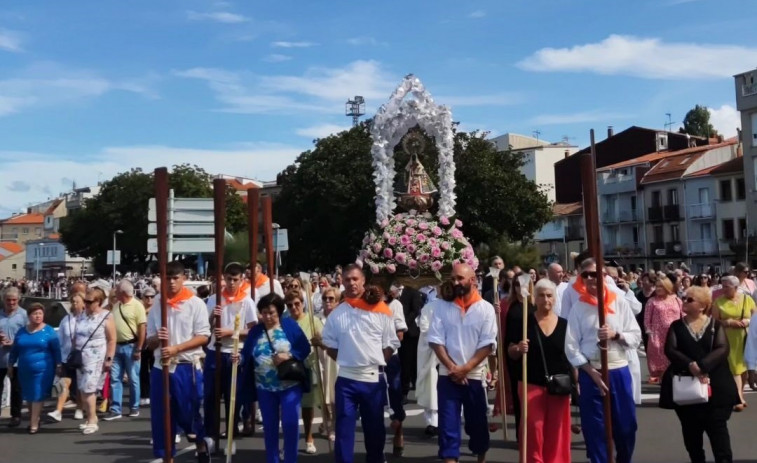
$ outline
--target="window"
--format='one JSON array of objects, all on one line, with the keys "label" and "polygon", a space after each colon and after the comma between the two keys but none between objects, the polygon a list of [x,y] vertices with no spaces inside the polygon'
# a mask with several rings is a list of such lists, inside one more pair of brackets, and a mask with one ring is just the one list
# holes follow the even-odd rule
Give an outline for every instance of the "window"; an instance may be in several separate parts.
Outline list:
[{"label": "window", "polygon": [[679,225],[677,224],[673,224],[670,226],[671,234],[671,241],[675,242],[680,241],[680,234]]},{"label": "window", "polygon": [[745,193],[745,182],[744,178],[737,178],[736,181],[736,200],[744,200],[746,196]]},{"label": "window", "polygon": [[659,191],[654,191],[652,192],[651,205],[653,207],[660,207],[661,205],[661,192]]},{"label": "window", "polygon": [[653,232],[654,242],[657,243],[662,243],[664,240],[664,236],[663,229],[662,225],[657,225],[653,227]]},{"label": "window", "polygon": [[29,234],[29,228],[27,227],[23,227],[22,230],[22,234],[27,235]]},{"label": "window", "polygon": [[723,202],[729,202],[733,200],[731,185],[731,180],[730,179],[726,180],[722,180],[719,182],[720,194],[720,200]]},{"label": "window", "polygon": [[751,127],[752,145],[753,147],[757,147],[757,112],[751,114]]},{"label": "window", "polygon": [[688,156],[684,157],[680,162],[679,165],[682,165],[686,163],[691,157],[692,156]]},{"label": "window", "polygon": [[637,208],[637,200],[636,196],[631,196],[630,198],[630,202],[631,210],[635,212]]},{"label": "window", "polygon": [[40,227],[36,227],[35,229],[35,233],[37,237],[41,237],[42,235],[42,228]]},{"label": "window", "polygon": [[728,240],[735,240],[734,219],[723,219],[722,222],[722,228],[723,234],[722,232],[723,239]]},{"label": "window", "polygon": [[678,205],[678,190],[676,189],[669,189],[667,193],[668,205]]},{"label": "window", "polygon": [[16,270],[17,268],[17,264],[12,264],[12,270]]},{"label": "window", "polygon": [[741,218],[739,219],[738,220],[738,239],[745,238],[747,237],[747,227],[746,218]]},{"label": "window", "polygon": [[639,240],[639,230],[638,226],[634,226],[632,229],[632,237],[634,245],[634,246],[638,246]]},{"label": "window", "polygon": [[711,240],[712,238],[711,228],[711,224],[707,222],[700,224],[700,235],[702,240]]}]

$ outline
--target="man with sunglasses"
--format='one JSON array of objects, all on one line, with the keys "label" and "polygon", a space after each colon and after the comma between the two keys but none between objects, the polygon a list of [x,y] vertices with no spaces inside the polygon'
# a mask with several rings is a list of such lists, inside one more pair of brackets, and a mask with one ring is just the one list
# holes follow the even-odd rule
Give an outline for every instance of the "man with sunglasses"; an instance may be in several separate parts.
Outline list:
[{"label": "man with sunglasses", "polygon": [[[606,287],[604,293],[605,324],[600,327],[598,321],[597,280],[599,276],[596,269],[596,262],[590,258],[582,262],[580,274],[573,286],[579,297],[570,312],[565,344],[565,348],[568,359],[579,372],[580,397],[579,402],[581,421],[588,457],[591,463],[609,462],[604,434],[603,401],[602,397],[611,390],[613,436],[616,450],[618,463],[631,463],[633,454],[637,427],[632,378],[629,366],[627,350],[636,349],[641,341],[641,332],[627,300]],[[600,356],[601,350],[600,341],[607,341],[607,352],[609,375],[609,384],[605,384],[600,373],[601,367]]]},{"label": "man with sunglasses", "polygon": [[[145,345],[141,355],[140,374],[140,406],[146,406],[150,405],[150,374],[154,358],[153,351],[149,349]],[[141,301],[145,309],[146,316],[149,316],[149,312],[155,300],[156,290],[149,286],[145,286],[141,294]]]}]

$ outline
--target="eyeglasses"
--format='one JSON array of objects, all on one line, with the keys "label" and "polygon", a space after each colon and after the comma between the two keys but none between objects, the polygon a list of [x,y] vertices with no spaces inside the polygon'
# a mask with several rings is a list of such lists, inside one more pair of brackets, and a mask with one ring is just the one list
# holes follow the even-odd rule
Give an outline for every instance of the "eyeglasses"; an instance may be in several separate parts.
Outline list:
[{"label": "eyeglasses", "polygon": [[145,297],[144,295],[144,299],[154,299],[155,296],[150,296],[146,295]]},{"label": "eyeglasses", "polygon": [[686,303],[690,303],[697,302],[695,298],[691,297],[688,297],[684,299],[685,304]]},{"label": "eyeglasses", "polygon": [[597,279],[597,277],[598,273],[595,271],[585,271],[581,273],[581,277],[584,279]]},{"label": "eyeglasses", "polygon": [[335,301],[335,297],[322,297],[322,301],[327,302],[333,302]]},{"label": "eyeglasses", "polygon": [[95,300],[89,300],[85,299],[83,302],[88,305],[89,304],[91,304],[95,302]]}]

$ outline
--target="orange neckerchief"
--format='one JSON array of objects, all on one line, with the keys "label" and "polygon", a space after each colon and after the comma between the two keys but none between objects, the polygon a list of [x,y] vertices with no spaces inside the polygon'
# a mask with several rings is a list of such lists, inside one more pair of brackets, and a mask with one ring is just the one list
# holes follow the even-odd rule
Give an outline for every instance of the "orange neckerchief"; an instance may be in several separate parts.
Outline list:
[{"label": "orange neckerchief", "polygon": [[454,303],[460,308],[463,314],[467,313],[467,310],[474,304],[482,300],[481,296],[476,288],[472,288],[470,292],[467,296],[467,298],[458,297],[454,299]]},{"label": "orange neckerchief", "polygon": [[183,302],[192,298],[195,294],[189,288],[184,287],[172,298],[168,299],[167,304],[174,310],[180,310],[179,305]]},{"label": "orange neckerchief", "polygon": [[241,301],[247,297],[247,289],[249,289],[249,284],[246,282],[242,282],[236,294],[230,294],[224,289],[222,294],[225,301],[225,305],[232,304]]},{"label": "orange neckerchief", "polygon": [[[598,300],[596,296],[590,294],[587,289],[582,277],[577,277],[573,287],[580,295],[579,300],[594,306],[598,306]],[[615,311],[610,306],[616,301],[616,294],[608,288],[605,283],[604,292],[604,305],[605,313],[615,314]]]},{"label": "orange neckerchief", "polygon": [[268,283],[269,279],[267,276],[261,273],[256,274],[255,283],[255,288],[259,288]]},{"label": "orange neckerchief", "polygon": [[344,301],[351,306],[358,309],[370,312],[377,313],[381,313],[390,317],[393,317],[393,313],[386,303],[382,301],[377,304],[370,304],[361,298],[345,298]]}]

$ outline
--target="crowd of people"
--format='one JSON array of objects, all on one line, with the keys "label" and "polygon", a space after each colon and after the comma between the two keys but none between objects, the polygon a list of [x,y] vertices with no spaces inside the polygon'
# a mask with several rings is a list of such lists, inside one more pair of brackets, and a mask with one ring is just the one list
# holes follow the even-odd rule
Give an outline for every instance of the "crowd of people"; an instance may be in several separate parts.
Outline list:
[{"label": "crowd of people", "polygon": [[[692,462],[704,462],[703,433],[707,433],[717,462],[732,462],[727,423],[732,413],[746,410],[744,388],[757,382],[757,328],[751,327],[757,289],[746,264],[740,263],[724,275],[690,275],[685,267],[668,266],[660,271],[627,271],[611,262],[598,275],[596,262],[586,253],[574,256],[575,270],[567,272],[557,263],[540,270],[509,267],[497,256],[490,263],[500,273],[478,274],[465,264],[456,265],[440,286],[413,289],[394,282],[386,288],[373,284],[355,264],[327,273],[269,279],[258,265],[254,272],[239,263],[227,264],[220,284],[189,290],[181,263],[168,263],[164,289],[160,278],[132,275],[114,283],[106,280],[67,282],[71,310],[55,330],[44,322],[44,306],[36,303],[21,309],[24,284],[3,281],[0,333],[0,388],[10,378],[10,427],[20,427],[22,400],[29,404],[28,433],[38,434],[46,419],[62,422],[67,399],[76,403],[74,416],[83,435],[97,433],[104,422],[139,416],[141,407],[150,406],[153,455],[164,457],[167,439],[177,443],[182,433],[196,444],[198,461],[207,461],[221,439],[254,435],[256,420],[262,423],[267,462],[297,462],[303,420],[305,453],[315,454],[317,433],[333,442],[335,462],[351,462],[354,458],[356,420],[361,419],[368,462],[383,463],[387,429],[383,410],[389,408],[393,455],[403,456],[405,408],[411,390],[424,413],[426,435],[438,438],[438,457],[450,462],[459,460],[463,420],[470,450],[484,463],[498,414],[514,415],[520,447],[528,462],[570,462],[571,433],[583,433],[590,462],[607,462],[603,399],[610,389],[615,459],[620,463],[632,461],[637,427],[636,406],[641,403],[641,355],[646,356],[650,384],[661,386],[660,407],[674,409],[680,420],[684,444]],[[694,378],[712,391],[705,401],[684,403],[675,393],[680,377]],[[170,368],[171,436],[164,435],[162,368]],[[233,436],[221,431],[215,397],[221,397]],[[599,326],[597,279],[604,280],[604,325]],[[160,290],[166,291],[168,327],[161,326]],[[233,352],[234,323],[239,320],[242,350]],[[43,416],[43,404],[57,390],[56,408]],[[609,384],[602,378],[601,350],[606,351]],[[316,432],[312,425],[319,410],[324,422]],[[239,367],[238,383],[231,385],[231,370]],[[523,377],[522,360],[528,355],[528,376]],[[497,363],[497,349],[502,348],[504,365]],[[497,391],[492,405],[487,398],[487,390]],[[573,422],[571,407],[576,407],[580,421]],[[230,408],[232,391],[236,391],[236,407]],[[279,428],[283,432],[283,451],[279,444]]]}]

